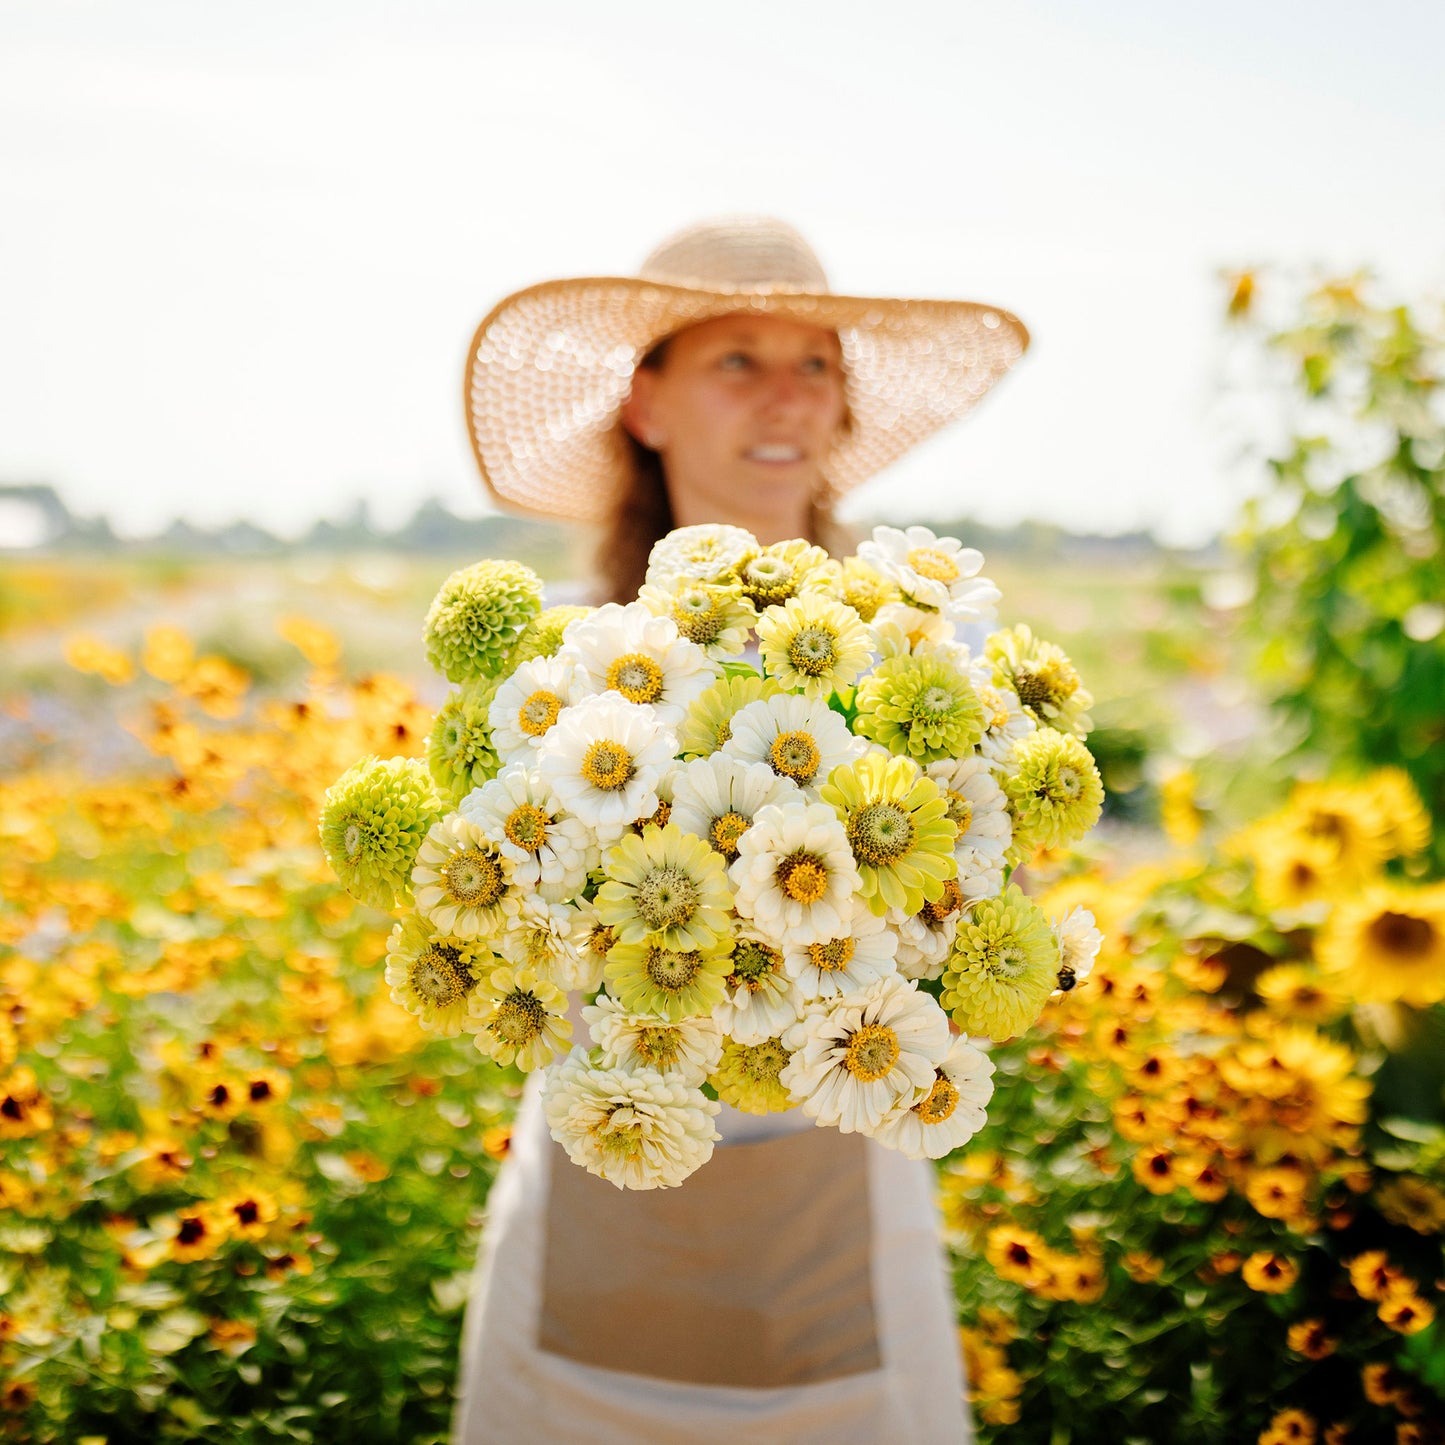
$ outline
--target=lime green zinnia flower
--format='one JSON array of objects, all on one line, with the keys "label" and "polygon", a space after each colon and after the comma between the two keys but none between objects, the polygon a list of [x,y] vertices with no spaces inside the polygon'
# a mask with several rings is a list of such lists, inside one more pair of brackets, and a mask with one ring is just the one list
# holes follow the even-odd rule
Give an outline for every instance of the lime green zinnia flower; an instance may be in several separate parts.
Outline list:
[{"label": "lime green zinnia flower", "polygon": [[532,570],[520,563],[488,559],[454,572],[446,579],[431,606],[425,621],[424,638],[429,662],[450,681],[459,683],[474,677],[496,675],[525,626],[536,617],[540,609],[541,581]]},{"label": "lime green zinnia flower", "polygon": [[841,567],[829,557],[826,550],[801,539],[791,539],[748,552],[734,567],[733,580],[760,611],[768,606],[781,604],[803,592],[835,590],[841,575]]},{"label": "lime green zinnia flower", "polygon": [[651,940],[633,944],[617,943],[609,952],[604,974],[608,993],[632,1013],[656,1015],[669,1020],[709,1015],[726,996],[726,980],[732,965],[728,954],[673,949]]},{"label": "lime green zinnia flower", "polygon": [[898,655],[885,659],[858,689],[856,731],[900,754],[907,754],[925,763],[969,754],[982,736],[987,723],[982,703],[968,678],[941,655]]},{"label": "lime green zinnia flower", "polygon": [[755,1045],[743,1045],[730,1040],[725,1045],[718,1069],[708,1080],[720,1099],[746,1113],[761,1114],[784,1111],[795,1106],[796,1102],[779,1080],[779,1075],[793,1055],[776,1037]]},{"label": "lime green zinnia flower", "polygon": [[500,760],[492,745],[487,713],[498,687],[497,679],[479,679],[451,692],[436,715],[428,742],[427,762],[439,791],[455,805],[472,790],[494,777],[500,769]]},{"label": "lime green zinnia flower", "polygon": [[507,658],[507,670],[511,671],[525,662],[554,655],[562,645],[564,629],[573,621],[587,616],[593,609],[584,606],[558,605],[544,610],[526,625]]},{"label": "lime green zinnia flower", "polygon": [[947,816],[948,802],[935,783],[921,773],[917,765],[906,757],[887,758],[872,752],[854,762],[837,766],[819,791],[820,799],[834,808],[844,825],[862,881],[861,896],[874,914],[881,915],[893,907],[910,916],[943,895],[946,881],[956,876],[957,866],[953,853],[957,830]]},{"label": "lime green zinnia flower", "polygon": [[572,1035],[572,1024],[566,1015],[568,998],[562,989],[528,969],[499,965],[484,974],[469,1001],[477,1048],[503,1065],[513,1063],[524,1072],[535,1071],[567,1051]]},{"label": "lime green zinnia flower", "polygon": [[670,823],[666,827],[647,826],[641,835],[627,835],[603,857],[605,879],[595,901],[599,921],[615,928],[622,943],[639,943],[646,940],[680,950],[712,949],[731,934],[727,914],[733,902],[727,879],[725,860],[703,840]]},{"label": "lime green zinnia flower", "polygon": [[871,623],[881,607],[900,601],[901,593],[895,584],[859,557],[851,556],[844,561],[841,585],[843,602],[855,609],[864,623]]},{"label": "lime green zinnia flower", "polygon": [[731,718],[743,707],[754,701],[773,696],[780,691],[776,681],[753,674],[724,677],[698,695],[689,706],[679,733],[679,753],[685,759],[712,755],[731,738]]},{"label": "lime green zinnia flower", "polygon": [[1001,897],[978,900],[960,923],[943,975],[941,1002],[964,1033],[1002,1040],[1017,1036],[1036,1021],[1057,981],[1060,949],[1044,912],[1016,886],[1010,886]]},{"label": "lime green zinnia flower", "polygon": [[1094,697],[1081,686],[1079,676],[1070,659],[1057,645],[1034,637],[1027,624],[993,633],[987,640],[985,656],[993,668],[996,683],[1016,693],[1025,711],[1040,725],[1085,737],[1093,723],[1087,712]]},{"label": "lime green zinnia flower", "polygon": [[825,595],[807,594],[768,609],[757,626],[761,657],[767,674],[787,690],[825,699],[833,691],[850,686],[873,659],[869,636],[858,615],[851,608]]},{"label": "lime green zinnia flower", "polygon": [[325,794],[319,825],[320,839],[328,861],[345,889],[360,901],[387,911],[399,901],[410,902],[410,877],[418,849],[431,826],[443,816],[445,808],[421,760],[395,758],[385,761],[369,756],[351,767]]},{"label": "lime green zinnia flower", "polygon": [[1015,742],[1002,783],[1015,819],[1015,837],[1010,856],[1016,862],[1037,847],[1058,847],[1078,840],[1092,827],[1099,817],[1104,793],[1100,777],[1089,750],[1078,739],[1049,728],[1041,728]]}]

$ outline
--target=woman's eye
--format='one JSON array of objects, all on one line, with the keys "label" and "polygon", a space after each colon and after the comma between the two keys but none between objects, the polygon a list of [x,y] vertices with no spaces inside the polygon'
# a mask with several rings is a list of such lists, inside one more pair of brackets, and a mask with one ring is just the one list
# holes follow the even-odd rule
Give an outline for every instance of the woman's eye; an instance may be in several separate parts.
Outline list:
[{"label": "woman's eye", "polygon": [[821,356],[816,356],[805,359],[801,366],[803,374],[811,376],[824,375],[829,371],[829,364],[827,359]]},{"label": "woman's eye", "polygon": [[720,359],[719,364],[723,369],[732,370],[742,370],[751,365],[751,359],[747,353],[739,351],[725,353]]}]

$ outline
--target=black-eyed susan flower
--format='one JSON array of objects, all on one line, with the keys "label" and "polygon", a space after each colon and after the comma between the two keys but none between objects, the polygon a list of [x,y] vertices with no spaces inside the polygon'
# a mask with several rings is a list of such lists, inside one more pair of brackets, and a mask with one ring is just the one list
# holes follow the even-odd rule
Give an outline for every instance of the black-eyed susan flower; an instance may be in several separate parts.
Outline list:
[{"label": "black-eyed susan flower", "polygon": [[1293,1352],[1313,1361],[1324,1359],[1335,1353],[1340,1341],[1329,1334],[1324,1319],[1313,1317],[1292,1323],[1287,1330],[1287,1346]]},{"label": "black-eyed susan flower", "polygon": [[487,559],[451,573],[438,592],[425,618],[424,637],[428,662],[451,681],[458,684],[470,678],[495,676],[525,626],[540,613],[541,581],[529,567],[512,561]]},{"label": "black-eyed susan flower", "polygon": [[957,875],[957,862],[952,852],[958,831],[949,819],[947,799],[911,759],[870,753],[854,762],[835,767],[818,795],[834,808],[845,830],[862,882],[860,893],[875,913],[907,917],[943,895],[945,882]]},{"label": "black-eyed susan flower", "polygon": [[725,1041],[720,1059],[708,1081],[722,1101],[746,1113],[763,1114],[786,1111],[798,1103],[779,1080],[792,1055],[779,1038],[771,1038],[754,1045],[744,1045],[732,1040]]},{"label": "black-eyed susan flower", "polygon": [[1297,1264],[1289,1258],[1274,1251],[1256,1251],[1246,1258],[1241,1269],[1241,1276],[1248,1287],[1261,1293],[1285,1293],[1297,1282],[1299,1272]]},{"label": "black-eyed susan flower", "polygon": [[1383,882],[1338,903],[1316,941],[1316,952],[1322,968],[1360,1002],[1403,1003],[1420,1009],[1445,999],[1445,883],[1415,890]]},{"label": "black-eyed susan flower", "polygon": [[1312,1415],[1300,1408],[1288,1408],[1275,1412],[1265,1430],[1258,1437],[1258,1445],[1315,1445],[1318,1438],[1317,1423]]},{"label": "black-eyed susan flower", "polygon": [[1019,1034],[1037,1019],[1057,981],[1059,961],[1058,946],[1045,914],[1020,889],[1011,885],[1000,898],[978,900],[960,923],[943,974],[942,1002],[963,1032],[1003,1040]]},{"label": "black-eyed susan flower", "polygon": [[349,769],[325,794],[319,825],[321,842],[328,861],[346,890],[360,901],[385,910],[410,899],[410,877],[418,848],[432,825],[443,815],[444,808],[423,762],[399,757],[385,761],[369,756]]}]

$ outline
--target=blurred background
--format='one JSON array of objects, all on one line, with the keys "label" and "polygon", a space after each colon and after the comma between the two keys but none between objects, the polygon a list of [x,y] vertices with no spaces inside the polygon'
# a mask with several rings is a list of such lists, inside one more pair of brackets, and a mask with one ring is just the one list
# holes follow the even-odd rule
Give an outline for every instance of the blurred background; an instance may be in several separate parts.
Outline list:
[{"label": "blurred background", "polygon": [[1445,1334],[1433,1316],[1445,1270],[1445,416],[1444,10],[1423,0],[1022,3],[550,4],[9,0],[0,11],[0,1159],[0,1435],[44,1441],[444,1440],[462,1304],[489,1182],[505,1150],[517,1079],[416,1031],[377,982],[388,920],[340,894],[314,843],[323,792],[361,752],[420,754],[447,686],[426,669],[420,620],[444,577],[481,556],[520,557],[564,590],[584,569],[587,538],[497,514],[483,497],[462,426],[461,373],[474,326],[502,294],[549,276],[631,274],[660,238],[695,219],[745,210],[779,215],[811,239],[838,292],[987,300],[1023,318],[1033,346],[979,410],[848,500],[854,522],[928,523],[981,549],[1014,621],[1065,647],[1090,690],[1106,818],[1079,856],[1036,860],[1057,906],[1090,906],[1107,938],[1095,979],[1052,1008],[1036,1033],[1000,1049],[995,1122],[940,1178],[983,1440],[1436,1441],[1445,1406]]}]

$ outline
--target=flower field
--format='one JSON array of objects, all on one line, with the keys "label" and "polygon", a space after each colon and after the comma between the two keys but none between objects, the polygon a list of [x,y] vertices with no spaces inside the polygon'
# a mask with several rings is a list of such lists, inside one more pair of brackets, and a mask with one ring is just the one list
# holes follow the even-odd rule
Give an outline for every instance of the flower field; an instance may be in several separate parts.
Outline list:
[{"label": "flower field", "polygon": [[[1023,618],[1068,649],[1089,677],[1109,810],[1084,854],[1035,853],[1027,886],[1051,916],[1087,906],[1105,937],[1096,967],[1022,1039],[990,1048],[997,1086],[985,1129],[938,1167],[980,1439],[1033,1445],[1445,1441],[1445,901],[1442,799],[1445,554],[1445,423],[1438,415],[1439,346],[1406,314],[1338,286],[1308,297],[1297,324],[1277,335],[1311,419],[1273,469],[1283,506],[1247,517],[1234,602],[1206,607],[1207,578],[1167,557],[1047,566],[1008,557],[988,565]],[[358,756],[423,758],[442,692],[426,680],[416,616],[455,561],[368,558],[351,563],[16,563],[0,583],[0,1438],[39,1442],[445,1441],[467,1279],[521,1078],[462,1039],[429,1038],[385,987],[387,913],[353,902],[326,866],[316,828],[324,793]],[[1239,282],[1234,309],[1248,323],[1251,289]]]}]

